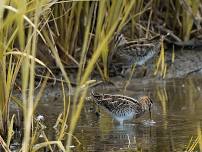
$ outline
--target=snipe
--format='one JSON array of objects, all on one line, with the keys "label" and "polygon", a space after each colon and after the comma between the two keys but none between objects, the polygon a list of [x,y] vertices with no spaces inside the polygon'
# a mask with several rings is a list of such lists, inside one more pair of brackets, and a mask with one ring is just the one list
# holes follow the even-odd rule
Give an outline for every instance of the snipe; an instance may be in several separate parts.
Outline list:
[{"label": "snipe", "polygon": [[148,111],[150,112],[150,117],[151,119],[151,108],[153,103],[150,97],[146,96],[143,96],[141,97],[137,100],[127,96],[122,95],[102,94],[92,91],[91,94],[91,99],[97,103],[99,105],[108,111],[113,117],[114,118],[122,124],[124,120],[129,120],[133,118],[137,118],[144,114],[147,110]]},{"label": "snipe", "polygon": [[120,73],[124,74],[125,70],[130,68],[133,65],[140,66],[144,65],[147,61],[156,56],[160,51],[160,41],[161,37],[159,36],[157,36],[149,40],[143,41],[141,42],[127,41],[123,34],[117,33],[114,37],[113,43],[112,50],[110,53],[109,62],[110,66],[116,69],[120,68],[121,67],[122,68],[122,72]]}]

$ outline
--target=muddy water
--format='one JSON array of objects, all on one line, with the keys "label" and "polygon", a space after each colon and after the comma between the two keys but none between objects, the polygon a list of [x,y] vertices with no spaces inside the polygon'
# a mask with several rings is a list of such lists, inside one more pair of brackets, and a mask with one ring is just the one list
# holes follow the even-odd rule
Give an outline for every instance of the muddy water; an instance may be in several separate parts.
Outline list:
[{"label": "muddy water", "polygon": [[[202,78],[187,78],[185,79],[157,80],[155,82],[151,80],[131,80],[125,92],[118,90],[111,86],[105,86],[105,85],[94,88],[101,92],[106,93],[118,93],[128,95],[132,97],[137,97],[143,95],[150,95],[154,101],[154,105],[152,111],[152,120],[156,123],[149,123],[149,114],[146,114],[135,120],[124,122],[123,126],[111,118],[111,117],[108,113],[101,109],[100,116],[96,115],[96,106],[92,103],[88,101],[86,102],[82,111],[81,116],[74,134],[82,144],[78,147],[72,148],[76,151],[97,151],[95,152],[104,151],[133,151],[137,150],[148,151],[185,151],[191,138],[196,139],[197,135],[197,127],[202,121]],[[47,125],[53,125],[58,115],[63,109],[63,103],[61,98],[56,99],[50,98],[52,99],[46,98],[48,101],[42,101],[38,113],[44,115],[46,120]],[[125,82],[120,82],[117,77],[116,84],[121,88]],[[76,141],[74,139],[74,145],[77,145]]]}]

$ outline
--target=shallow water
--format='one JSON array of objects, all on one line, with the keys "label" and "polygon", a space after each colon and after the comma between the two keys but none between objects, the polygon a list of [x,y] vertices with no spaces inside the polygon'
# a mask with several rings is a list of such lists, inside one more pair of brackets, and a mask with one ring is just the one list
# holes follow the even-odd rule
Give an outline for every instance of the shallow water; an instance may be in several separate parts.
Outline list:
[{"label": "shallow water", "polygon": [[[96,116],[96,106],[87,100],[81,113],[81,116],[74,134],[82,144],[78,148],[72,148],[76,151],[125,151],[129,150],[156,151],[184,151],[192,136],[194,140],[197,136],[197,125],[202,122],[202,98],[201,94],[202,90],[202,78],[187,78],[185,79],[181,79],[161,80],[153,82],[150,80],[131,80],[130,84],[125,92],[119,91],[111,86],[100,86],[96,88],[101,92],[106,93],[116,93],[128,95],[135,98],[142,95],[150,95],[154,102],[152,110],[152,123],[149,119],[149,114],[147,113],[138,119],[124,122],[122,126],[111,117],[108,113],[101,109],[100,116]],[[39,107],[38,113],[44,115],[46,124],[52,126],[56,120],[56,118],[63,109],[63,103],[61,98],[56,99],[52,99],[46,98],[47,101],[42,101]],[[121,86],[123,83],[116,80],[117,86]],[[76,145],[75,139],[73,144]]]}]

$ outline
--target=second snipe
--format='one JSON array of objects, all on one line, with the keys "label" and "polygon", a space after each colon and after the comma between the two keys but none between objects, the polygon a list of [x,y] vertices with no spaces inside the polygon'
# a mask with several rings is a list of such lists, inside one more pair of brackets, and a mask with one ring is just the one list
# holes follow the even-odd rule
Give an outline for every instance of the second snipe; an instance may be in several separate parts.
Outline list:
[{"label": "second snipe", "polygon": [[150,97],[146,96],[143,96],[141,97],[137,100],[133,98],[126,96],[122,95],[102,94],[92,91],[91,94],[91,99],[97,104],[102,107],[109,113],[118,121],[119,121],[122,125],[124,120],[129,120],[135,118],[137,118],[144,114],[147,110],[148,111],[150,112],[150,117],[151,119],[151,109],[153,102]]}]

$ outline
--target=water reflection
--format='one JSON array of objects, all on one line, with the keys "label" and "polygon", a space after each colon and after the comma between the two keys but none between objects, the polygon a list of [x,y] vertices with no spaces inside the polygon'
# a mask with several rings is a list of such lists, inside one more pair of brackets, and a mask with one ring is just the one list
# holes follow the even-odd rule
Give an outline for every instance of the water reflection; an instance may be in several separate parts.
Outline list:
[{"label": "water reflection", "polygon": [[[99,118],[95,113],[95,105],[91,102],[86,102],[83,109],[75,134],[76,136],[82,144],[76,151],[120,151],[129,150],[136,151],[134,150],[151,151],[181,151],[185,150],[192,136],[197,138],[197,128],[198,124],[202,122],[202,98],[201,94],[202,80],[201,78],[187,78],[185,79],[173,79],[165,81],[161,80],[154,82],[150,80],[132,80],[126,90],[125,94],[133,97],[137,97],[143,95],[150,95],[155,102],[152,111],[152,119],[156,122],[152,124],[145,123],[145,121],[149,120],[149,114],[146,114],[142,117],[136,120],[125,122],[123,126],[114,120],[105,111],[101,110],[101,115]],[[54,103],[52,112],[56,117],[62,110],[62,101],[60,102]],[[96,88],[105,93],[117,93],[117,89],[110,87],[101,87]],[[123,86],[121,82],[117,82],[120,89]],[[40,108],[43,112],[43,103]],[[45,115],[49,115],[48,110]],[[49,109],[51,108],[51,104],[49,104]],[[51,121],[54,116],[52,115]]]},{"label": "water reflection", "polygon": [[151,133],[152,129],[151,127],[145,126],[141,123],[127,123],[123,125],[121,125],[117,123],[112,121],[108,122],[109,117],[107,116],[103,116],[101,117],[105,117],[101,119],[106,119],[106,122],[103,120],[98,121],[97,126],[93,126],[95,128],[87,127],[79,126],[79,127],[77,131],[77,136],[81,136],[81,132],[79,130],[84,129],[82,135],[83,135],[82,139],[87,141],[86,150],[89,151],[110,151],[115,150],[113,151],[131,149],[135,150],[139,147],[145,146],[143,147],[146,149],[150,147],[153,140],[152,139]]}]

